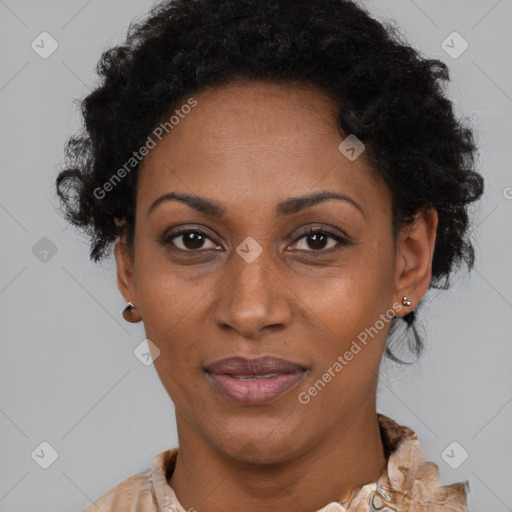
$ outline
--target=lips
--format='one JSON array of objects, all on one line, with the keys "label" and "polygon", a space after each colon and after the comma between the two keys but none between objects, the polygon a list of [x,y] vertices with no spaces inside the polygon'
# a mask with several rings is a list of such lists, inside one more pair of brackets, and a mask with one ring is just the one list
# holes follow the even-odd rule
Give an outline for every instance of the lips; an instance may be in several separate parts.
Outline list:
[{"label": "lips", "polygon": [[223,395],[239,405],[262,405],[283,395],[297,385],[304,376],[307,369],[296,363],[276,357],[267,356],[255,359],[249,359],[242,357],[235,357],[221,360],[208,365],[206,369],[206,374],[215,389]]},{"label": "lips", "polygon": [[277,373],[292,373],[305,370],[302,366],[287,360],[275,357],[266,356],[255,359],[250,359],[243,357],[234,357],[225,359],[212,363],[207,367],[207,371],[211,373],[238,375],[263,375]]}]

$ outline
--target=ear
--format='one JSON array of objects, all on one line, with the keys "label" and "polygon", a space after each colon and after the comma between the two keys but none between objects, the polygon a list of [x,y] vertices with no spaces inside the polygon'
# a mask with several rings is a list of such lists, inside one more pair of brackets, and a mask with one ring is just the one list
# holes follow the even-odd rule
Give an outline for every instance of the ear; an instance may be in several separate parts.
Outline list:
[{"label": "ear", "polygon": [[432,275],[432,265],[438,221],[437,211],[433,208],[422,210],[416,214],[413,223],[403,227],[397,237],[395,268],[395,292],[394,301],[401,304],[404,295],[412,302],[412,306],[403,307],[403,315],[407,314],[417,306],[429,288]]},{"label": "ear", "polygon": [[130,301],[135,304],[137,303],[134,282],[133,258],[130,249],[126,243],[125,236],[119,236],[114,247],[114,252],[117,269],[117,279],[118,287],[125,300],[128,302]]}]

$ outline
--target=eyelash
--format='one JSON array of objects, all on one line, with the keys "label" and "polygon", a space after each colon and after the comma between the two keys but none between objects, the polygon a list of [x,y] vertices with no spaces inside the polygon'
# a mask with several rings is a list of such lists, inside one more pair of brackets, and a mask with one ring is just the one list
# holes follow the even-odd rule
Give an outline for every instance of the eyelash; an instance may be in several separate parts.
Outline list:
[{"label": "eyelash", "polygon": [[[341,247],[349,245],[349,241],[345,238],[324,228],[310,228],[304,232],[300,233],[294,241],[292,245],[296,244],[302,239],[309,236],[317,234],[323,234],[337,241],[338,245],[328,249],[310,250],[304,251],[306,252],[319,254],[331,252],[331,251],[340,249]],[[190,253],[201,253],[201,249],[193,250],[195,249],[182,249],[173,245],[172,240],[182,235],[193,233],[198,234],[216,243],[208,234],[200,229],[183,228],[183,229],[178,230],[169,235],[165,235],[157,241],[162,247],[170,244],[177,250]]]}]

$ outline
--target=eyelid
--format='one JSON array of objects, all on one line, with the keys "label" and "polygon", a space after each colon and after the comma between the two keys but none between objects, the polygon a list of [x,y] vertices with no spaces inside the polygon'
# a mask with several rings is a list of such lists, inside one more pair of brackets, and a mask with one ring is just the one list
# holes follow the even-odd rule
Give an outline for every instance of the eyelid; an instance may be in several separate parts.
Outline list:
[{"label": "eyelid", "polygon": [[[165,246],[171,244],[173,239],[185,234],[190,233],[195,233],[207,238],[215,244],[220,245],[213,239],[211,235],[204,230],[200,228],[188,227],[182,227],[178,229],[166,231],[163,236],[158,239],[157,241],[160,245]],[[195,250],[184,250],[175,246],[173,247],[184,252],[197,253],[201,252],[201,249]]]},{"label": "eyelid", "polygon": [[[314,253],[319,255],[333,251],[350,244],[350,237],[344,233],[340,234],[331,229],[324,226],[311,226],[311,225],[294,235],[291,246],[297,244],[300,240],[309,235],[321,233],[336,241],[337,245],[328,249],[310,250],[305,250],[299,249],[294,252],[301,252]],[[208,239],[219,247],[221,245],[206,231],[198,227],[185,226],[173,231],[172,229],[165,233],[162,237],[157,240],[160,245],[165,246],[171,244],[173,248],[180,251],[199,254],[206,251],[210,251],[213,249],[181,249],[170,242],[176,238],[188,233],[196,233]]]},{"label": "eyelid", "polygon": [[344,231],[339,229],[340,228],[329,227],[325,225],[308,225],[307,227],[299,231],[299,233],[295,235],[297,241],[297,237],[301,237],[308,234],[313,233],[321,232],[330,236],[346,239],[347,243],[350,239],[350,238]]},{"label": "eyelid", "polygon": [[292,245],[294,245],[306,236],[314,234],[321,233],[325,235],[329,238],[334,239],[337,243],[337,245],[328,249],[310,250],[305,251],[303,250],[296,250],[299,252],[305,252],[312,253],[320,255],[336,250],[343,246],[346,246],[350,244],[350,237],[344,233],[342,234],[338,233],[331,229],[323,226],[310,226],[299,233],[300,234],[295,235]]}]

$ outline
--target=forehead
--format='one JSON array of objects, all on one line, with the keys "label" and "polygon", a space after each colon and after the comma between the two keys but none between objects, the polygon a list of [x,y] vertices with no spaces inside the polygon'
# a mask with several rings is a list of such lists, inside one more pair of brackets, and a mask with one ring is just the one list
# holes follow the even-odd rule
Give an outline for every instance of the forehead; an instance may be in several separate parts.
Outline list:
[{"label": "forehead", "polygon": [[236,207],[241,204],[255,206],[270,202],[276,203],[288,197],[327,189],[350,195],[357,201],[371,200],[377,203],[388,199],[385,186],[367,163],[364,154],[355,161],[348,160],[338,149],[345,136],[340,131],[337,119],[338,108],[335,102],[322,92],[311,87],[261,81],[208,88],[192,95],[195,105],[192,109],[177,107],[175,125],[156,145],[143,160],[140,173],[137,207],[146,210],[152,201],[165,192],[180,191],[215,198],[224,205]]}]

